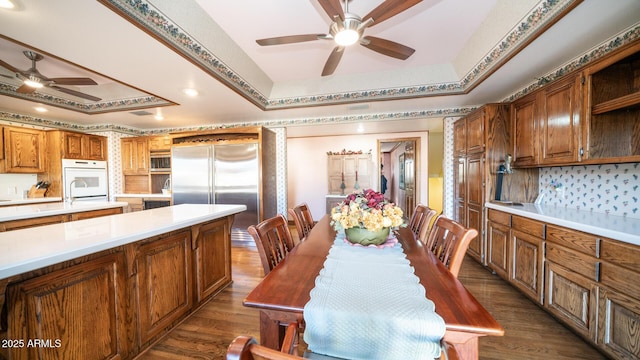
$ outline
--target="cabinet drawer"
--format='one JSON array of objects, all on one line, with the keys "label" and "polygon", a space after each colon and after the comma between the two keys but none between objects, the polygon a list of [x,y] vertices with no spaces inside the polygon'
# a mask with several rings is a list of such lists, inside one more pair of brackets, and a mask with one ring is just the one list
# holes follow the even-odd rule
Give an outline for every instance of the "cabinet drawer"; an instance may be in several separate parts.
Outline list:
[{"label": "cabinet drawer", "polygon": [[521,231],[539,238],[544,239],[545,237],[545,224],[540,222],[519,216],[513,215],[511,219],[511,228]]},{"label": "cabinet drawer", "polygon": [[605,262],[601,263],[601,269],[600,276],[602,285],[615,289],[625,294],[640,300],[640,287],[637,286],[637,279],[639,274],[630,270],[626,269],[622,267]]},{"label": "cabinet drawer", "polygon": [[562,266],[595,281],[601,280],[599,274],[601,263],[594,257],[589,256],[571,249],[551,242],[547,242],[546,247],[546,260],[562,265]]},{"label": "cabinet drawer", "polygon": [[599,251],[599,244],[601,241],[599,237],[589,234],[556,226],[552,225],[548,225],[546,231],[546,239],[547,241],[556,243],[591,256],[598,257],[600,256]]},{"label": "cabinet drawer", "polygon": [[603,239],[601,243],[600,257],[604,260],[634,271],[640,273],[640,246],[620,242],[608,239]]},{"label": "cabinet drawer", "polygon": [[510,214],[499,211],[493,209],[489,209],[488,212],[488,220],[493,222],[496,223],[508,226],[511,226],[511,216]]}]

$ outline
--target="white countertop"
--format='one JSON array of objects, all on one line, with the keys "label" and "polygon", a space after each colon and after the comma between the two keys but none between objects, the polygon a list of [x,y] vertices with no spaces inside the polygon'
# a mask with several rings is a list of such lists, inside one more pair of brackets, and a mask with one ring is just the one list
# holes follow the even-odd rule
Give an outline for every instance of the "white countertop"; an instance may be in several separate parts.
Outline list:
[{"label": "white countertop", "polygon": [[127,193],[125,194],[117,194],[113,197],[115,198],[122,197],[127,198],[125,197],[146,198],[162,198],[171,199],[171,194],[153,193],[154,194],[144,193]]},{"label": "white countertop", "polygon": [[46,203],[51,202],[61,202],[63,198],[59,197],[43,197],[41,198],[34,198],[18,199],[4,200],[0,201],[0,207],[28,204]]},{"label": "white countertop", "polygon": [[533,204],[511,205],[505,205],[489,202],[485,204],[487,208],[499,210],[516,215],[519,215],[548,223],[553,224],[620,241],[637,245],[640,245],[640,219],[612,215],[588,211],[572,209],[561,207],[539,205]]},{"label": "white countertop", "polygon": [[0,279],[5,278],[76,258],[148,238],[157,235],[245,211],[246,205],[223,205],[183,204],[136,212],[106,216],[71,222],[36,227],[0,233]]},{"label": "white countertop", "polygon": [[79,212],[107,209],[111,208],[128,206],[128,202],[119,202],[77,201],[71,204],[64,202],[42,203],[27,205],[0,207],[0,222],[15,220],[26,219]]}]

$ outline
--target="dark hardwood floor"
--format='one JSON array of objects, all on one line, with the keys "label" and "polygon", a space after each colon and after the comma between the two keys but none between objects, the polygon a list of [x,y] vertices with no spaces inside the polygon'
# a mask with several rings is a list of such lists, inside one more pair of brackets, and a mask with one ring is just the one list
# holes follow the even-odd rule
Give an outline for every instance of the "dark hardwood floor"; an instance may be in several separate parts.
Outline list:
[{"label": "dark hardwood floor", "polygon": [[[549,315],[505,282],[471,259],[466,259],[458,277],[463,283],[500,323],[505,330],[505,337],[485,337],[480,339],[480,359],[485,360],[543,360],[607,359],[603,355],[555,320]],[[257,250],[253,244],[235,242],[232,250],[233,272],[233,283],[182,323],[138,358],[147,360],[156,359],[224,359],[227,346],[237,335],[244,334],[259,338],[258,311],[241,306],[245,296],[260,280],[263,275]]]}]

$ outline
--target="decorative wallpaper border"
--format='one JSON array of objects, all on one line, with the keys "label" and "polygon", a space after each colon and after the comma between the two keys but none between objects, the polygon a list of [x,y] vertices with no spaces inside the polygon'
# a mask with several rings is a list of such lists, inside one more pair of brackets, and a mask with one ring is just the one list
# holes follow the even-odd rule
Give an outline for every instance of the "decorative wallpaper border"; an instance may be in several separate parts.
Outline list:
[{"label": "decorative wallpaper border", "polygon": [[424,97],[428,96],[461,94],[470,88],[501,64],[501,59],[506,58],[518,51],[535,35],[580,0],[548,0],[542,1],[459,82],[418,85],[414,86],[307,96],[273,99],[269,99],[238,74],[229,66],[216,57],[203,45],[182,29],[148,1],[140,0],[97,0],[128,20],[149,31],[178,53],[194,61],[213,76],[237,91],[248,100],[264,109],[279,109],[331,103],[332,104],[367,101]]}]

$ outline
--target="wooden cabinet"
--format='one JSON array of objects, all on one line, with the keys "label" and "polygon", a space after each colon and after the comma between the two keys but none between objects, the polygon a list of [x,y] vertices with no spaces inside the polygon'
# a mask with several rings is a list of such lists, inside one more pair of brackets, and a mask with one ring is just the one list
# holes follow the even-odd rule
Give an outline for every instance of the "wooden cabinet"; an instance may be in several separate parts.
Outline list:
[{"label": "wooden cabinet", "polygon": [[205,300],[231,282],[231,248],[229,242],[225,240],[230,231],[231,223],[226,219],[222,219],[206,224],[194,229],[195,234],[193,246],[195,250],[194,254],[196,295],[195,302],[199,303]]},{"label": "wooden cabinet", "polygon": [[147,137],[134,137],[130,138],[125,138],[121,139],[122,171],[123,175],[149,175],[149,160],[150,156],[149,152],[148,141]]},{"label": "wooden cabinet", "polygon": [[45,140],[44,131],[35,129],[8,126],[3,128],[3,145],[4,159],[0,161],[0,172],[5,173],[41,173],[45,171]]},{"label": "wooden cabinet", "polygon": [[516,101],[512,105],[511,113],[512,121],[514,167],[542,166],[575,163],[580,160],[581,148],[581,130],[580,125],[582,106],[581,75],[573,75],[550,85]]},{"label": "wooden cabinet", "polygon": [[544,281],[543,267],[545,224],[537,221],[513,215],[512,218],[511,239],[509,244],[511,257],[509,279],[512,284],[526,295],[539,304],[543,304],[543,279]]},{"label": "wooden cabinet", "polygon": [[172,142],[172,138],[168,135],[163,135],[159,136],[152,136],[148,138],[149,144],[149,151],[153,152],[157,151],[168,152],[171,150]]},{"label": "wooden cabinet", "polygon": [[546,270],[546,297],[544,306],[550,312],[584,337],[592,341],[596,340],[597,325],[598,283],[599,279],[600,263],[597,259],[601,241],[598,237],[577,231],[553,225],[547,225]]},{"label": "wooden cabinet", "polygon": [[485,253],[486,244],[485,231],[484,203],[495,196],[495,181],[496,171],[508,148],[509,140],[509,105],[503,104],[488,104],[454,123],[454,150],[455,154],[454,185],[454,219],[465,226],[478,230],[479,236],[469,244],[468,254],[480,263],[486,264]]},{"label": "wooden cabinet", "polygon": [[191,237],[189,231],[182,231],[164,238],[154,238],[138,247],[136,259],[137,277],[136,312],[140,326],[140,333],[139,346],[146,344],[191,310],[193,300],[191,294],[192,288]]},{"label": "wooden cabinet", "polygon": [[[127,311],[126,294],[128,294],[126,273],[119,270],[124,268],[124,257],[121,251],[96,258],[77,265],[62,269],[12,285],[8,287],[8,304],[11,304],[11,314],[8,318],[7,338],[12,339],[22,339],[25,343],[24,347],[12,349],[10,358],[15,360],[24,359],[83,359],[92,360],[128,358]],[[38,339],[48,342],[47,346],[27,346],[26,342]]]},{"label": "wooden cabinet", "polygon": [[512,215],[492,209],[488,209],[487,238],[487,266],[491,269],[498,275],[504,279],[509,281],[509,264],[510,238],[511,216]]},{"label": "wooden cabinet", "polygon": [[108,157],[107,150],[107,138],[103,136],[98,135],[65,131],[57,130],[47,131],[47,145],[49,148],[49,152],[54,158],[53,162],[59,159],[70,159],[97,160],[106,161]]},{"label": "wooden cabinet", "polygon": [[371,178],[373,174],[371,154],[353,154],[337,155],[328,155],[329,194],[334,195],[348,194],[356,190],[356,185],[361,189],[366,189],[372,187],[372,182]]},{"label": "wooden cabinet", "polygon": [[589,163],[634,162],[640,161],[640,41],[588,68],[585,72],[587,85],[585,89],[586,107],[586,122],[584,140],[586,147],[585,161]]}]

